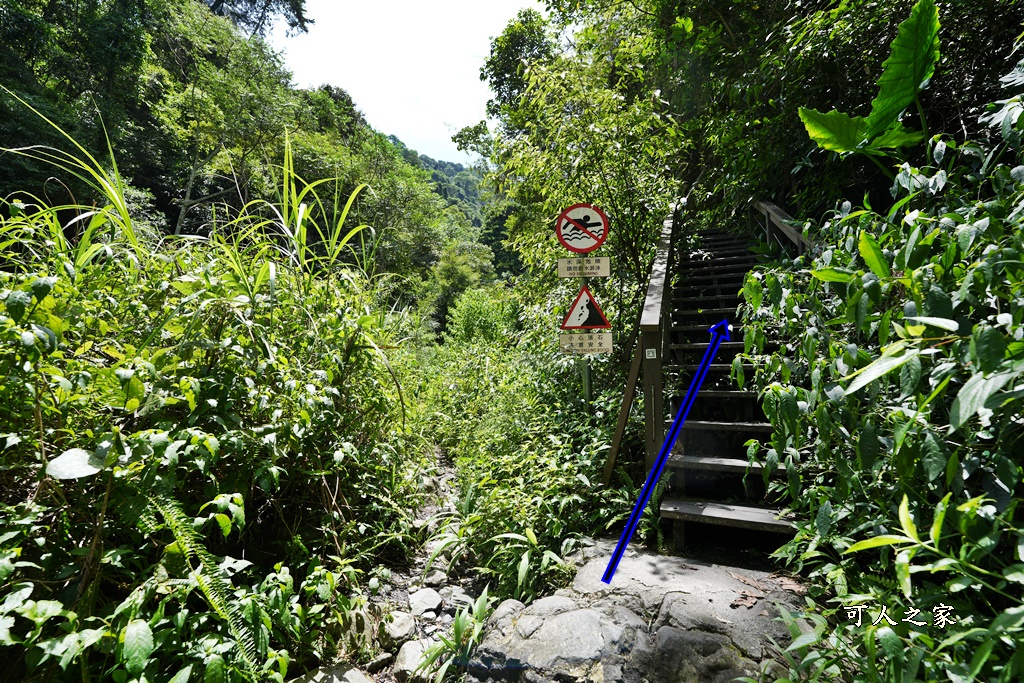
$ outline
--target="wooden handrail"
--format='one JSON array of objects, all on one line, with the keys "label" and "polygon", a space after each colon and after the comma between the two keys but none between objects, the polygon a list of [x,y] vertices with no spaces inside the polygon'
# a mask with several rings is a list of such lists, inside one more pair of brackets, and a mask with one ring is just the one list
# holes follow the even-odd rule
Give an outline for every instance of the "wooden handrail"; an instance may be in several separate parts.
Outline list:
[{"label": "wooden handrail", "polygon": [[802,233],[793,226],[797,221],[779,207],[772,203],[760,200],[754,203],[754,208],[768,218],[769,228],[774,225],[778,232],[790,240],[797,248],[798,254],[802,254],[813,247],[813,243],[805,238]]},{"label": "wooden handrail", "polygon": [[674,220],[671,213],[663,223],[659,245],[652,265],[648,288],[641,317],[640,328],[644,332],[660,330],[662,318],[662,309],[671,247],[671,243]]},{"label": "wooden handrail", "polygon": [[651,467],[664,436],[664,408],[662,392],[662,354],[665,344],[662,333],[665,314],[663,307],[671,257],[675,210],[674,205],[668,217],[664,220],[657,251],[651,269],[647,292],[639,324],[640,335],[634,354],[624,394],[612,443],[604,469],[602,482],[605,486],[609,485],[631,407],[636,384],[642,367],[645,414],[645,445],[647,468]]}]

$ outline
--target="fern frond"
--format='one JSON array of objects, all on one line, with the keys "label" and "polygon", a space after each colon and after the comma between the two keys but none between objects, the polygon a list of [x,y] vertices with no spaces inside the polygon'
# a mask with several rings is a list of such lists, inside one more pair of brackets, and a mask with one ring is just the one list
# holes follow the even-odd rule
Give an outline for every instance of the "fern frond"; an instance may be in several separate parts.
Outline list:
[{"label": "fern frond", "polygon": [[[247,674],[254,680],[258,677],[256,640],[250,626],[241,614],[236,601],[230,600],[231,586],[222,576],[218,565],[203,543],[192,522],[174,499],[162,494],[147,494],[150,504],[160,513],[181,549],[190,570],[189,575],[199,587],[211,608],[228,626],[229,630],[239,647],[239,653]],[[198,563],[198,567],[193,565],[193,559]]]}]

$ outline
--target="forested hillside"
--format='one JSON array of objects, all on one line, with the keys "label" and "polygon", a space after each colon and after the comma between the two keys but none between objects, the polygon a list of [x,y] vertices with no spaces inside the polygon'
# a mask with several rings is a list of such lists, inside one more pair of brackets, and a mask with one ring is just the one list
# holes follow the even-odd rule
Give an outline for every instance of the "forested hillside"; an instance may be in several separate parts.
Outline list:
[{"label": "forested hillside", "polygon": [[[814,247],[800,258],[771,249],[743,287],[746,349],[733,381],[760,390],[772,437],[750,447],[751,460],[787,475],[768,489],[799,520],[795,536],[774,558],[808,580],[807,624],[767,680],[1017,681],[1024,670],[1024,535],[1019,528],[1024,387],[1024,166],[1021,159],[1024,5],[1017,0],[881,3],[864,0],[765,0],[724,3],[672,0],[548,0],[546,14],[523,9],[496,38],[479,73],[494,93],[482,120],[452,138],[479,158],[473,165],[430,159],[369,124],[341,84],[301,90],[262,37],[277,20],[300,32],[310,26],[303,0],[4,0],[0,5],[0,652],[2,681],[284,681],[342,660],[365,666],[381,655],[399,578],[416,555],[489,589],[441,630],[422,673],[441,678],[462,675],[494,599],[543,597],[572,575],[565,558],[582,537],[620,531],[644,476],[642,410],[634,409],[610,487],[599,487],[659,229],[674,202],[683,241],[703,228],[748,232],[750,206],[763,198],[788,209]],[[582,400],[579,362],[558,352],[557,327],[577,286],[555,277],[551,223],[561,208],[586,200],[610,215],[613,276],[590,284],[614,326],[615,353],[593,358],[594,401]],[[436,478],[446,472],[457,481],[456,501],[434,516]],[[634,542],[664,544],[652,504]],[[931,618],[941,605],[957,616],[940,628]],[[912,608],[929,617],[924,627],[902,619]],[[870,623],[882,604],[893,622]]]}]

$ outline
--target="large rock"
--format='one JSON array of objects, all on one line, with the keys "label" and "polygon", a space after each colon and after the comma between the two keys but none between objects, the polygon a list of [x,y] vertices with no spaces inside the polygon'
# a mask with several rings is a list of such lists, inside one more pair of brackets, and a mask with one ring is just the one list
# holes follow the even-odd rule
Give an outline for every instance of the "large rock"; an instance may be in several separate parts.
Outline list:
[{"label": "large rock", "polygon": [[335,667],[318,669],[299,678],[294,679],[289,683],[375,683],[368,677],[359,670],[348,664],[343,664]]},{"label": "large rock", "polygon": [[415,683],[423,683],[429,680],[425,672],[416,672],[423,659],[423,654],[434,641],[427,639],[422,639],[406,642],[399,651],[392,670],[396,678],[402,683],[410,682]]},{"label": "large rock", "polygon": [[418,616],[428,611],[437,612],[442,603],[442,598],[438,592],[431,588],[422,588],[409,596],[410,610],[414,616]]},{"label": "large rock", "polygon": [[571,587],[527,606],[511,599],[500,604],[486,623],[484,639],[470,663],[470,683],[513,680],[534,683],[582,683],[586,681],[637,683],[724,683],[740,676],[758,677],[758,661],[769,657],[768,636],[783,644],[789,640],[788,630],[772,618],[779,614],[773,603],[784,603],[791,609],[801,609],[802,601],[790,590],[797,584],[759,572],[698,563],[636,550],[626,552],[610,585],[600,581],[615,542],[597,542],[579,558],[584,563]]},{"label": "large rock", "polygon": [[412,615],[406,612],[396,611],[392,613],[392,621],[386,622],[383,626],[383,635],[386,644],[392,648],[396,648],[412,638],[415,633],[416,625],[415,620]]}]

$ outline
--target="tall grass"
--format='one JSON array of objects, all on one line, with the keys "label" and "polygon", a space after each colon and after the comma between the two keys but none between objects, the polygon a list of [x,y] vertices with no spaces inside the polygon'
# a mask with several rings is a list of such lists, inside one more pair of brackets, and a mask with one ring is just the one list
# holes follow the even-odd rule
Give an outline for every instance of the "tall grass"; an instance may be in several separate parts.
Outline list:
[{"label": "tall grass", "polygon": [[45,163],[94,190],[96,205],[47,206],[35,198],[5,201],[0,214],[0,412],[0,624],[0,659],[12,663],[0,680],[189,680],[205,670],[204,680],[279,680],[343,654],[354,659],[372,655],[375,613],[354,591],[361,571],[387,558],[400,559],[408,549],[418,461],[393,429],[401,401],[384,349],[394,344],[377,304],[371,251],[354,242],[370,228],[346,225],[364,185],[343,201],[323,202],[315,190],[326,181],[306,183],[295,174],[286,139],[278,203],[254,202],[237,211],[218,209],[205,237],[169,236],[147,242],[137,232],[111,147],[105,165],[48,120],[74,146],[74,154],[35,145],[3,150]]}]

